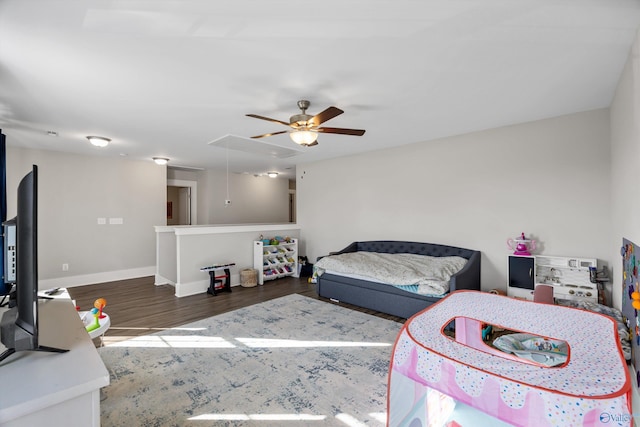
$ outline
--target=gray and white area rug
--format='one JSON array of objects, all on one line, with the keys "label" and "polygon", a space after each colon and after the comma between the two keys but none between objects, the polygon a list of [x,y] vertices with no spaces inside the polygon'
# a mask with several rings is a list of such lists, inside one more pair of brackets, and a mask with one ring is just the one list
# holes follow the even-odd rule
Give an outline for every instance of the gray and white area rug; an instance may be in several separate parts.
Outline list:
[{"label": "gray and white area rug", "polygon": [[100,349],[100,354],[111,375],[111,384],[101,391],[101,421],[103,427],[117,426],[383,426],[386,421],[386,386],[392,346],[402,324],[299,295],[289,295],[165,331],[112,344]]}]

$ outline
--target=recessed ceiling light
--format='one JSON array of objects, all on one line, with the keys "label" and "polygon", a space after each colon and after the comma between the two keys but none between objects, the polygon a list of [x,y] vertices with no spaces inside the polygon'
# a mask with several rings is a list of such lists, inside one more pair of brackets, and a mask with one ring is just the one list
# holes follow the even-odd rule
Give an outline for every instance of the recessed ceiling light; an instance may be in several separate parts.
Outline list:
[{"label": "recessed ceiling light", "polygon": [[279,175],[277,174],[279,173],[271,171],[273,172],[267,172],[268,177],[273,178],[275,178]]},{"label": "recessed ceiling light", "polygon": [[169,159],[168,158],[160,157],[153,157],[154,162],[159,165],[166,165],[169,161]]},{"label": "recessed ceiling light", "polygon": [[97,136],[88,136],[86,137],[91,143],[91,144],[97,147],[106,147],[111,141],[111,139],[103,137]]}]

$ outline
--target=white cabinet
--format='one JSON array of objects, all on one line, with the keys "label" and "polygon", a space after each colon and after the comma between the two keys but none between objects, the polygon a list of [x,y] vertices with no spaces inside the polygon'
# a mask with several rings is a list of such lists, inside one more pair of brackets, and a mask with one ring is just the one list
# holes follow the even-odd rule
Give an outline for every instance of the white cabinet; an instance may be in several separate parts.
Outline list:
[{"label": "white cabinet", "polygon": [[261,285],[266,281],[289,276],[298,277],[298,239],[290,239],[287,241],[280,241],[277,245],[266,244],[262,241],[254,241],[254,267],[258,273],[258,284]]},{"label": "white cabinet", "polygon": [[[70,350],[64,353],[50,353],[25,351],[14,354],[0,364],[0,376],[5,391],[0,399],[0,425],[6,427],[53,426],[77,427],[100,426],[100,388],[109,385],[109,373],[67,294],[66,298],[57,296],[50,300],[42,300],[38,301],[39,344]],[[0,316],[7,309],[0,307]],[[0,343],[0,353],[6,349]]]},{"label": "white cabinet", "polygon": [[507,292],[508,296],[532,300],[535,283],[535,256],[520,256],[512,255],[508,257],[508,283]]}]

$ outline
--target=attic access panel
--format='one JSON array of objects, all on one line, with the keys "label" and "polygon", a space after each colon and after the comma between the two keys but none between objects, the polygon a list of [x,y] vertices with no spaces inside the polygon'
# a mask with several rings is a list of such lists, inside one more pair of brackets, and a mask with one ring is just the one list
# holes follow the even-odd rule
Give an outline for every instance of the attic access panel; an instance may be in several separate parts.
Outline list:
[{"label": "attic access panel", "polygon": [[257,155],[258,156],[267,156],[281,159],[288,158],[303,154],[306,151],[289,148],[266,142],[242,137],[235,135],[228,134],[224,136],[209,142],[208,145]]}]

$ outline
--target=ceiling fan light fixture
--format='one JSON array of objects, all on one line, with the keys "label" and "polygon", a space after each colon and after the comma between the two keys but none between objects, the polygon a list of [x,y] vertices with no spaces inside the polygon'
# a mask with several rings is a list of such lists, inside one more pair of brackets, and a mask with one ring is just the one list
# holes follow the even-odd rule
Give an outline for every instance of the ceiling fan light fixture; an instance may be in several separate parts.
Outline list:
[{"label": "ceiling fan light fixture", "polygon": [[307,147],[318,145],[317,138],[319,132],[325,134],[336,134],[362,136],[366,130],[331,127],[319,127],[325,122],[345,112],[337,107],[331,106],[313,116],[305,113],[310,104],[308,100],[299,100],[298,105],[302,113],[291,116],[288,123],[283,121],[255,114],[248,114],[246,116],[284,125],[292,129],[288,131],[279,131],[250,137],[254,139],[268,137],[275,135],[283,134],[288,132],[291,138],[296,144]]},{"label": "ceiling fan light fixture", "polygon": [[270,171],[272,172],[267,172],[267,176],[271,178],[277,178],[278,174],[278,172]]},{"label": "ceiling fan light fixture", "polygon": [[97,136],[88,136],[86,137],[90,142],[91,144],[97,147],[106,147],[111,141],[111,139],[103,137]]},{"label": "ceiling fan light fixture", "polygon": [[315,142],[318,136],[317,132],[306,130],[297,130],[299,131],[290,132],[290,136],[292,140],[296,143],[300,145],[307,146]]},{"label": "ceiling fan light fixture", "polygon": [[166,165],[169,161],[169,159],[168,158],[160,157],[153,157],[154,162],[159,165]]}]

